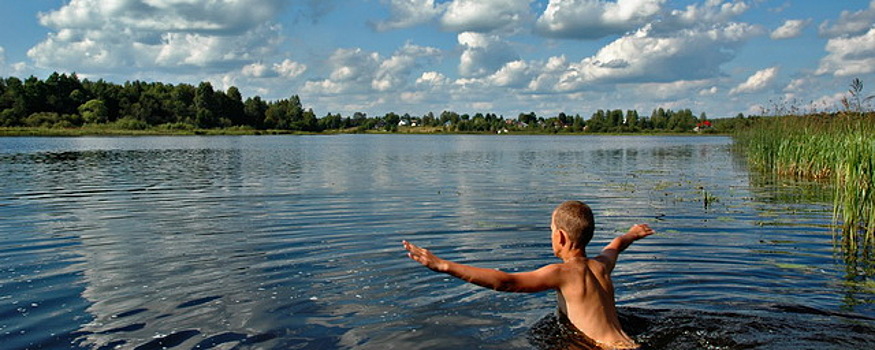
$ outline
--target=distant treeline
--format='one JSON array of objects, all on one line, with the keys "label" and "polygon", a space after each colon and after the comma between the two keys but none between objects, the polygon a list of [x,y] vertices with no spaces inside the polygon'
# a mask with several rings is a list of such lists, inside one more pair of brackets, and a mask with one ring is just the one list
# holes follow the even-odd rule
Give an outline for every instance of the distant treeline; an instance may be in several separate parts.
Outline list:
[{"label": "distant treeline", "polygon": [[675,111],[660,108],[654,109],[650,116],[640,116],[636,110],[597,110],[587,121],[578,114],[570,115],[563,113],[547,118],[539,117],[533,112],[519,114],[516,119],[506,119],[493,113],[461,114],[446,110],[438,115],[430,112],[421,116],[391,113],[382,116],[368,117],[365,113],[357,112],[347,117],[329,113],[319,119],[311,109],[305,109],[298,95],[274,101],[266,101],[258,96],[243,99],[238,88],[232,86],[225,91],[217,90],[208,82],[202,82],[198,85],[134,81],[120,85],[102,80],[94,81],[80,80],[76,74],[53,73],[43,81],[32,76],[24,80],[14,77],[0,78],[0,127],[74,128],[89,125],[108,124],[116,128],[137,130],[160,126],[169,129],[210,129],[235,127],[259,130],[276,130],[314,132],[334,130],[361,132],[371,130],[398,131],[400,127],[419,127],[448,132],[500,132],[509,131],[550,132],[687,132],[695,130],[702,132],[716,132],[721,124],[732,130],[739,121],[745,123],[746,118],[740,115],[731,122],[724,120],[709,121],[703,112],[697,118],[690,109]]}]

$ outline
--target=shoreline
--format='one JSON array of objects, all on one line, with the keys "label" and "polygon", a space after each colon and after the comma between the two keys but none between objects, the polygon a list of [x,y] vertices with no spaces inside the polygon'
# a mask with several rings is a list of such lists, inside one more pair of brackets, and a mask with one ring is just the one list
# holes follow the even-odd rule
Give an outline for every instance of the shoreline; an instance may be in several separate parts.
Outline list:
[{"label": "shoreline", "polygon": [[730,136],[730,133],[660,132],[632,132],[628,133],[560,132],[520,131],[510,131],[502,133],[488,132],[461,132],[437,130],[433,128],[408,128],[393,132],[375,130],[362,132],[354,130],[330,130],[322,132],[309,132],[282,130],[261,130],[242,128],[203,129],[173,129],[153,128],[138,130],[99,127],[69,128],[13,127],[0,127],[0,137],[78,137],[101,136],[259,136],[282,135],[327,135],[350,134],[413,135],[536,135],[591,136],[599,135],[604,136]]}]

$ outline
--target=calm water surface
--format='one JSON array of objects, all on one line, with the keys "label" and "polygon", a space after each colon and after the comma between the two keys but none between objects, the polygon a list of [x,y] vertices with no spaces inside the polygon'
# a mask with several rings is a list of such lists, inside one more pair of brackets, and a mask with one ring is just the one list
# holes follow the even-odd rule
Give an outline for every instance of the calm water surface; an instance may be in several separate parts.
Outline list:
[{"label": "calm water surface", "polygon": [[581,199],[593,206],[598,226],[590,255],[634,223],[648,223],[660,233],[634,244],[622,257],[614,276],[620,310],[627,330],[651,349],[871,349],[875,344],[875,282],[834,248],[828,190],[803,184],[776,183],[751,175],[731,148],[731,139],[720,137],[622,137],[341,135],[337,136],[73,138],[0,138],[0,346],[5,349],[330,349],[334,348],[399,349],[532,349],[532,326],[555,309],[555,293],[505,294],[482,289],[428,271],[406,258],[399,241],[406,238],[452,260],[510,271],[530,270],[555,261],[549,246],[549,215],[554,206],[567,199]]}]

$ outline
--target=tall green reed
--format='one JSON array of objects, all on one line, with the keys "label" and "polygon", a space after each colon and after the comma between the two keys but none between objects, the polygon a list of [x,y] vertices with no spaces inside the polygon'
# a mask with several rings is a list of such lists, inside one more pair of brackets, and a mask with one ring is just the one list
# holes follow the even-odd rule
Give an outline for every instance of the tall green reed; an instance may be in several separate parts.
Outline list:
[{"label": "tall green reed", "polygon": [[870,259],[875,248],[875,153],[875,114],[848,110],[842,113],[771,117],[761,119],[750,127],[738,132],[734,136],[736,143],[748,157],[749,162],[755,169],[772,172],[780,176],[831,181],[835,189],[833,217],[837,227],[841,228],[840,239],[845,252],[854,255],[862,255]]}]

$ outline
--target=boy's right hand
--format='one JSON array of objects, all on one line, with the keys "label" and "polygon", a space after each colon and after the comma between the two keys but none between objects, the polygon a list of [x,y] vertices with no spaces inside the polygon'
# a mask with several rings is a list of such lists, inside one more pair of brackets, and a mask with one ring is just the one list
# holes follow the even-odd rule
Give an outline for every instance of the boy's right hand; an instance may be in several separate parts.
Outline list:
[{"label": "boy's right hand", "polygon": [[633,225],[627,233],[633,240],[637,240],[646,237],[655,233],[656,232],[646,224],[636,224],[638,225]]}]

